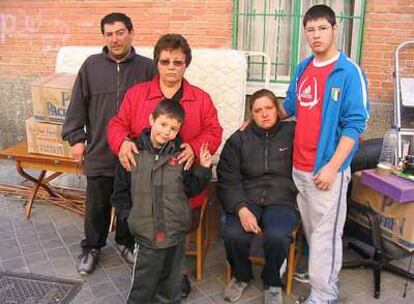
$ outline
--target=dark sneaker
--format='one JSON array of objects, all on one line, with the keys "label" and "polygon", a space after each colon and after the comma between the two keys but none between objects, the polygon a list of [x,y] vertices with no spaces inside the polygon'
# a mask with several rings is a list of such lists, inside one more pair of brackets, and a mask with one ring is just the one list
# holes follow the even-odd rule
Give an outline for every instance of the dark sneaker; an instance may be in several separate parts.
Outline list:
[{"label": "dark sneaker", "polygon": [[232,302],[234,302],[238,301],[241,297],[244,291],[250,283],[239,281],[233,277],[231,281],[226,287],[224,293],[224,300]]},{"label": "dark sneaker", "polygon": [[134,264],[134,252],[133,248],[129,247],[129,246],[117,244],[116,247],[119,252],[126,262],[130,264]]},{"label": "dark sneaker", "polygon": [[98,249],[92,249],[88,251],[84,251],[79,257],[78,273],[84,275],[89,274],[94,271],[100,252],[100,250]]},{"label": "dark sneaker", "polygon": [[266,288],[264,291],[264,304],[283,304],[283,299],[282,288],[280,287],[274,287],[273,286]]},{"label": "dark sneaker", "polygon": [[190,280],[188,276],[189,275],[183,275],[183,277],[181,285],[182,294],[182,298],[187,298],[190,293],[192,288]]},{"label": "dark sneaker", "polygon": [[297,270],[294,275],[294,279],[297,281],[304,283],[310,283],[310,279],[308,271],[306,270],[300,271],[302,270]]}]

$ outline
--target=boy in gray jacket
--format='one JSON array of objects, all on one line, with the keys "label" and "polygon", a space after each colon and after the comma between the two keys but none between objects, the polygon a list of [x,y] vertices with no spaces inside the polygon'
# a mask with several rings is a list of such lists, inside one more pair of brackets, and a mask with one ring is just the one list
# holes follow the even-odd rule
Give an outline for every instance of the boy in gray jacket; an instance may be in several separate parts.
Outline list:
[{"label": "boy in gray jacket", "polygon": [[181,282],[185,259],[184,245],[185,233],[191,226],[191,211],[187,198],[196,195],[205,188],[211,177],[211,156],[206,145],[201,146],[200,157],[200,166],[191,171],[184,171],[183,165],[179,164],[176,157],[181,151],[180,146],[183,141],[177,136],[184,119],[184,111],[180,104],[172,101],[162,101],[149,117],[151,129],[147,129],[135,140],[139,153],[135,155],[137,166],[128,173],[121,165],[117,166],[112,202],[116,206],[118,217],[127,218],[129,228],[136,241],[135,260],[132,280],[127,303],[179,303],[181,296]]}]

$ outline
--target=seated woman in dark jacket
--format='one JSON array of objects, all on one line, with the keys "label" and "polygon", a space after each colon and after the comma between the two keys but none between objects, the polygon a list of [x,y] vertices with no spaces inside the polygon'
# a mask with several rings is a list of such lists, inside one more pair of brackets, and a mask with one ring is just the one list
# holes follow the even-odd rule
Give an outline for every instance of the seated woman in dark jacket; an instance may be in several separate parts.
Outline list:
[{"label": "seated woman in dark jacket", "polygon": [[244,290],[253,279],[251,264],[248,258],[252,240],[255,234],[263,233],[263,248],[266,262],[261,275],[263,281],[265,303],[283,303],[282,294],[282,282],[278,272],[286,258],[291,238],[291,231],[299,224],[299,215],[296,205],[296,189],[291,175],[292,170],[293,141],[295,122],[283,122],[278,119],[279,107],[275,95],[269,90],[264,89],[256,92],[250,97],[251,123],[244,131],[237,130],[227,141],[221,154],[217,169],[218,179],[218,193],[219,199],[226,213],[226,220],[223,231],[227,259],[233,270],[234,276],[224,292],[224,296],[227,301],[235,302],[240,298]]}]

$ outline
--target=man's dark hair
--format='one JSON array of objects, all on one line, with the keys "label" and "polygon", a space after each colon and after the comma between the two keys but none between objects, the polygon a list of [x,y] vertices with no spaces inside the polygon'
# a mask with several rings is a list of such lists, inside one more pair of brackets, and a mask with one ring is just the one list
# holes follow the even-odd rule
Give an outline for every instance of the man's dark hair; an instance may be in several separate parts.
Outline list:
[{"label": "man's dark hair", "polygon": [[252,110],[254,103],[257,99],[264,97],[268,97],[274,104],[277,110],[278,114],[280,114],[280,105],[278,101],[276,95],[275,97],[274,93],[267,89],[260,89],[252,94],[249,100],[249,107],[250,111]]},{"label": "man's dark hair", "polygon": [[182,35],[178,34],[170,33],[171,34],[166,34],[160,37],[155,46],[153,53],[153,58],[156,65],[159,61],[160,53],[163,51],[181,50],[185,55],[186,58],[185,61],[187,68],[191,62],[192,58],[191,49],[186,39]]},{"label": "man's dark hair", "polygon": [[175,119],[182,124],[184,121],[185,113],[183,107],[177,102],[176,102],[169,100],[162,100],[156,107],[152,113],[153,118],[154,120],[157,118],[161,115],[165,115],[171,119]]},{"label": "man's dark hair", "polygon": [[308,21],[320,19],[326,19],[330,24],[332,27],[336,25],[336,17],[334,11],[328,6],[324,5],[320,4],[322,5],[315,5],[308,9],[308,10],[305,14],[303,20],[303,27],[305,27],[308,22]]},{"label": "man's dark hair", "polygon": [[129,33],[133,29],[133,25],[131,19],[126,15],[122,13],[116,12],[112,12],[114,13],[111,13],[102,18],[100,26],[101,26],[101,31],[103,35],[104,33],[104,25],[107,24],[112,24],[116,22],[123,22],[126,27]]}]

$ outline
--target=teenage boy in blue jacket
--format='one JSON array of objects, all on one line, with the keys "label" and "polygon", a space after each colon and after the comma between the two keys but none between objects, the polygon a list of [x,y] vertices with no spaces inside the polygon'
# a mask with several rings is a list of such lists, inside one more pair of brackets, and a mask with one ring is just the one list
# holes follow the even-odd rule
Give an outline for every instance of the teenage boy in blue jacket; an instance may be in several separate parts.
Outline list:
[{"label": "teenage boy in blue jacket", "polygon": [[309,271],[311,287],[311,294],[305,303],[335,303],[339,300],[338,277],[342,262],[342,236],[346,215],[346,196],[350,175],[350,163],[357,148],[359,135],[365,130],[369,114],[368,96],[366,79],[359,66],[336,48],[335,41],[337,30],[335,14],[327,5],[315,5],[306,12],[303,21],[305,35],[313,54],[300,63],[289,86],[286,99],[283,105],[286,117],[295,116],[297,120],[294,142],[293,167],[293,178],[298,190],[297,202],[299,207],[306,236],[310,246],[309,261]]}]

